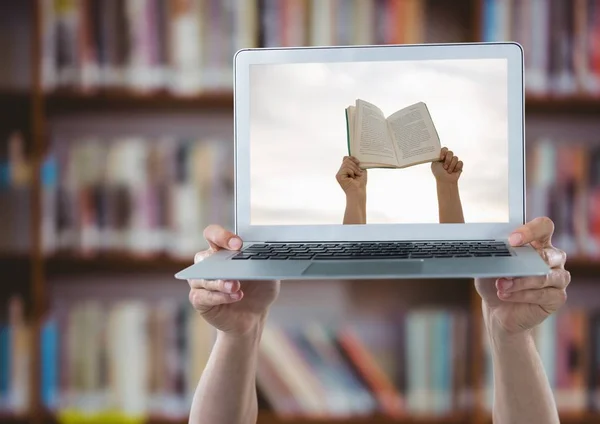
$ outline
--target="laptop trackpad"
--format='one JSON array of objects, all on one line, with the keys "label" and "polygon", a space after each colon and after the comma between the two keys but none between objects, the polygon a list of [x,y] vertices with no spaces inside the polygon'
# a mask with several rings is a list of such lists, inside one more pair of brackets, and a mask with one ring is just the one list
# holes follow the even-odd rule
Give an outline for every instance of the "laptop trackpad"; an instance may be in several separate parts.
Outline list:
[{"label": "laptop trackpad", "polygon": [[422,260],[401,260],[397,261],[391,260],[363,260],[359,261],[332,261],[314,262],[301,274],[309,276],[328,276],[332,275],[353,277],[354,276],[402,276],[406,274],[415,274],[420,272],[423,264]]}]

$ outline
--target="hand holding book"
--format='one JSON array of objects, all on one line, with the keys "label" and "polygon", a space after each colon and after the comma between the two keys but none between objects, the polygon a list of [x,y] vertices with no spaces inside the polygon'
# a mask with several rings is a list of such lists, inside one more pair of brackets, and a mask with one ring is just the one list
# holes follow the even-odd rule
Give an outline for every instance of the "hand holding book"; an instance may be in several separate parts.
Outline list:
[{"label": "hand holding book", "polygon": [[441,149],[439,161],[435,161],[431,163],[431,170],[438,183],[442,182],[457,183],[463,169],[463,162],[450,150],[446,147]]},{"label": "hand holding book", "polygon": [[366,190],[367,178],[367,170],[360,167],[360,161],[354,157],[350,156],[345,156],[339,169],[336,175],[336,179],[345,193],[346,195],[357,194],[364,194]]}]

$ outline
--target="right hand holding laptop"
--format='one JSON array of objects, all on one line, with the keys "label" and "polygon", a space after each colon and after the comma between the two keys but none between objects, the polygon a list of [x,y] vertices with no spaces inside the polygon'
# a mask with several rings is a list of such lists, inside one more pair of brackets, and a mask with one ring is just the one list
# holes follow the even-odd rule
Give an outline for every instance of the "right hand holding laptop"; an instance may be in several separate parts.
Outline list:
[{"label": "right hand holding laptop", "polygon": [[[189,299],[195,309],[199,311],[205,320],[219,330],[226,333],[238,336],[249,334],[262,327],[269,307],[277,297],[280,285],[279,281],[242,281],[208,280],[188,280],[190,287]],[[210,246],[208,250],[196,254],[194,259],[195,263],[205,259],[218,250],[240,250],[243,241],[237,236],[218,225],[209,225],[204,231],[204,236]]]}]

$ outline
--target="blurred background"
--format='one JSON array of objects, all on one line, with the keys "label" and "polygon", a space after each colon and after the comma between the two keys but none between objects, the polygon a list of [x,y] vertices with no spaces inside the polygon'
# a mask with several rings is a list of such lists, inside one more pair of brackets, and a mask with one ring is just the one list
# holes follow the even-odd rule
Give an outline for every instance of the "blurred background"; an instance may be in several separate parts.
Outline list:
[{"label": "blurred background", "polygon": [[[539,328],[536,337],[565,424],[600,422],[600,128],[600,0],[31,0],[0,3],[0,372],[0,422],[11,423],[185,423],[192,394],[207,359],[214,334],[187,305],[187,284],[174,280],[173,273],[192,262],[193,253],[204,248],[201,229],[209,222],[232,226],[233,131],[232,54],[242,47],[516,40],[525,47],[528,216],[549,215],[556,222],[555,244],[568,252],[572,283],[567,307]],[[271,315],[261,348],[258,382],[261,424],[296,423],[491,423],[491,381],[489,354],[482,326],[479,299],[470,280],[449,281],[315,282],[286,282]]]}]

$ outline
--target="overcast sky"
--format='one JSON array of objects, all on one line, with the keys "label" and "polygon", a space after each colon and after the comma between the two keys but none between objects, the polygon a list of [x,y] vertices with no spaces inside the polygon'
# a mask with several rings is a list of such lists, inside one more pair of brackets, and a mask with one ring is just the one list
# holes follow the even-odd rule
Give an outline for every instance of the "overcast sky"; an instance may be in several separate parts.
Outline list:
[{"label": "overcast sky", "polygon": [[[459,181],[460,193],[466,222],[508,222],[507,72],[505,59],[485,59],[481,60],[463,60],[253,65],[251,69],[251,133],[251,221],[252,225],[335,224],[342,222],[346,198],[334,177],[347,150],[344,109],[360,98],[377,105],[387,116],[404,107],[420,101],[427,104],[443,146],[447,146],[464,161],[464,171]],[[368,170],[367,223],[437,223],[438,215],[435,181],[429,163],[399,170]]]}]

